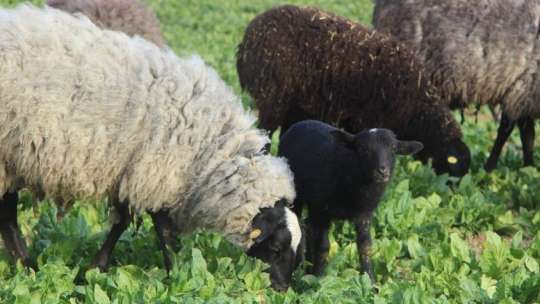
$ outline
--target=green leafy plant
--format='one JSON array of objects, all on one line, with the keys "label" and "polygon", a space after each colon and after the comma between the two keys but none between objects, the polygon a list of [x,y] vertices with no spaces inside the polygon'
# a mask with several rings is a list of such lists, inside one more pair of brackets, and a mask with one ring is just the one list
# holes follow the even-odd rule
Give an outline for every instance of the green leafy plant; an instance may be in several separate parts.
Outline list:
[{"label": "green leafy plant", "polygon": [[[150,218],[143,214],[141,226],[132,225],[122,236],[113,253],[111,269],[105,273],[87,267],[109,230],[109,210],[105,202],[80,201],[68,212],[58,210],[52,202],[36,202],[29,193],[24,193],[21,199],[19,220],[30,247],[31,256],[38,261],[40,268],[38,273],[13,264],[6,251],[0,248],[0,303],[284,303],[540,303],[540,172],[535,168],[521,168],[521,154],[518,135],[513,135],[503,153],[499,169],[487,175],[481,168],[493,141],[497,124],[486,118],[476,123],[472,117],[462,125],[466,140],[473,154],[473,171],[460,181],[444,176],[436,176],[430,167],[408,158],[399,158],[393,179],[375,215],[371,229],[374,242],[371,254],[376,274],[375,293],[366,274],[360,273],[353,226],[348,223],[336,223],[331,230],[331,246],[328,269],[325,276],[319,278],[305,274],[301,268],[295,273],[290,289],[283,293],[272,291],[266,270],[268,266],[247,256],[239,249],[215,234],[199,233],[177,237],[182,247],[173,253],[174,267],[169,275],[165,272]],[[156,10],[169,45],[179,54],[199,53],[242,97],[247,108],[253,101],[240,91],[235,68],[235,49],[249,20],[261,12],[282,2],[275,0],[234,1],[204,0],[150,0],[149,4]],[[318,6],[367,24],[371,21],[372,1],[306,0],[292,0],[287,3]],[[0,0],[1,5],[10,6],[23,2],[18,0]],[[276,152],[279,136],[274,134],[272,152]],[[538,149],[535,155],[540,164]]]}]

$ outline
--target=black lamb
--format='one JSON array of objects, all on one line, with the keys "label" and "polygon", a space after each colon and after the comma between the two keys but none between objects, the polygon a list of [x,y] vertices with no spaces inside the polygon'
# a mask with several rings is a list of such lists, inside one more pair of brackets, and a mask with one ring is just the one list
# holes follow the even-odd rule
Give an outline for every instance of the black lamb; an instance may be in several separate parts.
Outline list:
[{"label": "black lamb", "polygon": [[319,121],[307,120],[292,125],[282,137],[279,148],[279,155],[286,157],[293,172],[297,195],[293,210],[300,216],[305,203],[308,209],[307,229],[306,233],[307,247],[306,259],[311,263],[308,272],[320,276],[324,269],[329,247],[328,233],[332,219],[351,220],[356,226],[358,252],[362,269],[367,272],[373,282],[374,276],[367,253],[371,245],[371,238],[368,230],[373,213],[378,205],[393,171],[396,154],[405,155],[413,154],[423,149],[423,144],[416,141],[399,141],[391,130],[378,128],[362,131],[354,135]]}]

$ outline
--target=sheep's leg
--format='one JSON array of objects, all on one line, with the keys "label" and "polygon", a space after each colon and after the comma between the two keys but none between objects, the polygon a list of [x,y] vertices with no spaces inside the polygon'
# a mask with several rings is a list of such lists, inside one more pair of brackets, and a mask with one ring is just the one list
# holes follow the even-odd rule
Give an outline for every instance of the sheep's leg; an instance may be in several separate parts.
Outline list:
[{"label": "sheep's leg", "polygon": [[174,241],[173,232],[173,224],[169,216],[167,211],[161,211],[154,213],[150,212],[153,222],[158,238],[160,248],[163,254],[164,264],[168,272],[172,269],[172,265],[171,258],[169,254],[168,249],[173,247],[172,245]]},{"label": "sheep's leg", "polygon": [[98,267],[102,271],[106,271],[109,263],[110,257],[115,246],[122,233],[126,230],[129,225],[130,221],[130,214],[129,209],[127,204],[115,204],[115,208],[118,216],[109,233],[106,240],[97,254],[91,264],[91,268]]},{"label": "sheep's leg", "polygon": [[306,221],[308,222],[307,247],[307,259],[312,265],[308,267],[307,272],[314,275],[319,276],[323,274],[327,261],[330,245],[328,237],[330,222],[329,220],[315,220],[310,218]]},{"label": "sheep's leg", "polygon": [[366,216],[361,216],[355,219],[355,226],[357,235],[356,239],[360,262],[361,268],[363,271],[367,273],[373,283],[375,282],[375,278],[371,264],[369,258],[372,241],[370,236],[369,229],[371,221],[371,215],[364,215]]},{"label": "sheep's leg", "polygon": [[491,171],[495,168],[503,147],[505,143],[510,135],[515,125],[515,121],[512,121],[507,115],[503,113],[501,117],[496,140],[489,157],[484,167],[487,172]]},{"label": "sheep's leg", "polygon": [[520,135],[522,143],[524,166],[530,166],[534,165],[533,153],[535,136],[534,121],[529,117],[523,117],[518,120],[518,126],[520,131]]},{"label": "sheep's leg", "polygon": [[18,192],[7,192],[0,202],[0,231],[6,248],[14,259],[20,259],[24,266],[35,268],[35,264],[31,262],[28,254],[26,245],[18,225],[17,216]]}]

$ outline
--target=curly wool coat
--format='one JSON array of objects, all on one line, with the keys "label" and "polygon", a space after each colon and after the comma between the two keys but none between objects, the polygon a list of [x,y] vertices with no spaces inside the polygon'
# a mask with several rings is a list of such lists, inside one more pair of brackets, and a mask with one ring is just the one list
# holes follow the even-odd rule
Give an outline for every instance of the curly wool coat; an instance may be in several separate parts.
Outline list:
[{"label": "curly wool coat", "polygon": [[462,107],[470,103],[501,105],[503,110],[513,121],[523,116],[540,117],[540,82],[538,62],[540,55],[540,39],[538,34],[540,27],[540,0],[410,0],[375,0],[375,10],[372,24],[379,30],[387,32],[415,48],[418,52],[417,57],[424,63],[427,72],[426,76],[440,89],[441,96],[453,106]]},{"label": "curly wool coat", "polygon": [[179,228],[201,228],[219,232],[238,245],[247,248],[251,245],[248,234],[251,221],[261,208],[273,206],[277,200],[284,198],[292,202],[295,195],[292,175],[284,159],[261,154],[261,150],[268,141],[268,137],[253,127],[255,118],[243,109],[240,100],[212,69],[205,65],[199,57],[179,58],[173,53],[137,37],[131,38],[120,32],[101,30],[85,17],[75,17],[57,9],[20,6],[14,9],[0,9],[0,161],[0,195],[25,187],[60,201],[68,202],[80,197],[108,197],[110,201],[125,202],[139,211],[169,209]]},{"label": "curly wool coat", "polygon": [[165,46],[165,41],[160,29],[160,24],[154,12],[138,0],[47,0],[47,5],[59,9],[72,13],[80,13],[86,16],[100,27],[106,29],[114,30],[123,32],[131,36],[139,35],[161,47]]},{"label": "curly wool coat", "polygon": [[309,7],[281,6],[270,10],[254,18],[247,28],[237,53],[237,68],[242,88],[251,94],[259,110],[259,121],[262,128],[272,131],[281,126],[283,132],[295,122],[306,119],[314,119],[323,121],[355,133],[363,129],[377,127],[392,129],[400,139],[421,141],[426,146],[419,157],[426,159],[430,157],[444,159],[449,145],[453,142],[461,142],[462,135],[458,124],[447,107],[441,104],[424,75],[423,68],[415,59],[413,52],[389,36],[369,30],[359,24],[338,16]]}]

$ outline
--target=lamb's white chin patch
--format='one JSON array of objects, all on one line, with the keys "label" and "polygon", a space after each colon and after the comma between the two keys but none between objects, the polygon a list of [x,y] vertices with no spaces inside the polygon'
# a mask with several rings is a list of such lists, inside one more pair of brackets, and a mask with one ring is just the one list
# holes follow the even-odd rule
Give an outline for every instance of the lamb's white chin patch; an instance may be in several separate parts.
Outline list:
[{"label": "lamb's white chin patch", "polygon": [[295,254],[296,254],[298,247],[300,243],[302,234],[299,222],[297,216],[292,211],[287,208],[285,208],[285,215],[287,226],[288,229],[291,234],[291,248]]}]

